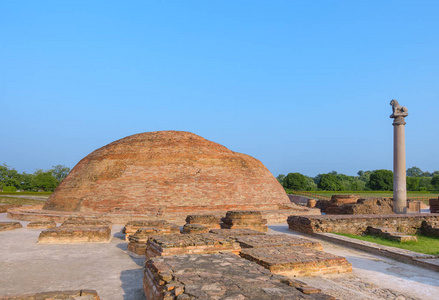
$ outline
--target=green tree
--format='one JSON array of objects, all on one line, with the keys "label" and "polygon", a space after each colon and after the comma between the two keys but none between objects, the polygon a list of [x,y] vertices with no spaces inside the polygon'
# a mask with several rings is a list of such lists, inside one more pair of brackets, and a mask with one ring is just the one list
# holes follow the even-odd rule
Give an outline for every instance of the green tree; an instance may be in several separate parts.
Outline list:
[{"label": "green tree", "polygon": [[20,183],[20,175],[16,170],[5,164],[1,165],[0,166],[0,188],[2,188],[6,186],[12,186],[16,188],[18,188]]},{"label": "green tree", "polygon": [[415,191],[419,189],[419,185],[420,179],[419,177],[406,177],[407,190],[410,191]]},{"label": "green tree", "polygon": [[415,166],[412,167],[408,169],[407,168],[406,175],[409,177],[419,177],[423,176],[424,172],[419,168]]},{"label": "green tree", "polygon": [[432,177],[419,177],[419,190],[422,191],[436,190],[432,184]]},{"label": "green tree", "polygon": [[284,178],[283,185],[284,187],[289,189],[302,191],[306,190],[307,186],[307,182],[306,178],[307,177],[302,174],[298,173],[290,173]]},{"label": "green tree", "polygon": [[439,190],[439,175],[434,175],[431,180],[431,185],[433,186],[434,190]]},{"label": "green tree", "polygon": [[55,177],[60,184],[69,173],[71,169],[63,165],[56,165],[58,166],[54,166],[48,171],[52,172],[53,177]]},{"label": "green tree", "polygon": [[393,172],[389,170],[386,170],[382,169],[380,170],[376,170],[371,172],[370,176],[368,184],[367,184],[370,189],[374,190],[385,191],[389,191],[393,189]]},{"label": "green tree", "polygon": [[35,190],[52,191],[57,187],[58,183],[57,179],[53,176],[52,172],[50,171],[37,170],[31,184],[33,189]]},{"label": "green tree", "polygon": [[279,174],[276,178],[278,182],[279,182],[282,186],[284,181],[285,175],[283,174]]},{"label": "green tree", "polygon": [[322,190],[333,191],[339,191],[343,190],[343,187],[337,176],[332,173],[327,173],[329,174],[319,174],[320,178],[319,182],[318,183],[318,188]]}]

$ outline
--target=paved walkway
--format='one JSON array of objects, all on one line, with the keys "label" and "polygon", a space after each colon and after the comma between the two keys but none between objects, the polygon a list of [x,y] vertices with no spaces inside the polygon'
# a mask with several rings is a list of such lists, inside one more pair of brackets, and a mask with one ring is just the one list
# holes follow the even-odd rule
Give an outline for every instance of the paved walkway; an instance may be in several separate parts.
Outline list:
[{"label": "paved walkway", "polygon": [[[89,289],[97,290],[102,300],[111,300],[115,299],[133,300],[144,299],[142,287],[142,273],[143,259],[133,258],[125,253],[127,244],[119,232],[122,226],[113,226],[114,237],[109,244],[53,245],[40,245],[36,244],[40,230],[23,228],[4,232],[0,232],[0,295],[28,293],[56,290]],[[341,299],[436,299],[439,294],[439,273],[350,249],[324,242],[322,242],[325,251],[346,257],[353,265],[353,273],[320,277],[298,278],[311,285],[322,288],[325,292],[329,292]],[[270,225],[271,233],[277,233],[296,234],[289,231],[286,225]],[[0,221],[9,221],[4,214],[0,214]],[[22,221],[23,227],[29,223]]]}]

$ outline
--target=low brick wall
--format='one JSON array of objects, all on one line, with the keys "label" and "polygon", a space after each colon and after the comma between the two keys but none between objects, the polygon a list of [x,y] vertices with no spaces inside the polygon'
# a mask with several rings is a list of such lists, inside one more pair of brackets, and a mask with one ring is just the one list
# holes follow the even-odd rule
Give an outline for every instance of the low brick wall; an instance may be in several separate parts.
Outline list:
[{"label": "low brick wall", "polygon": [[396,231],[408,234],[415,234],[419,229],[423,221],[439,221],[439,214],[394,214],[392,215],[333,215],[311,216],[290,216],[287,221],[289,226],[289,229],[310,234],[324,232],[334,232],[352,234],[361,234],[366,230],[368,226],[383,227],[388,227]]}]

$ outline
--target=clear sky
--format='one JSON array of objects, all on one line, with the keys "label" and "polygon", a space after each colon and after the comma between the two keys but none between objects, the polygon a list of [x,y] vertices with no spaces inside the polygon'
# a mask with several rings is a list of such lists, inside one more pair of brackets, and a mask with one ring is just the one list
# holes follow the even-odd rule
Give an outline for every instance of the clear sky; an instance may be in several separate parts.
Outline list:
[{"label": "clear sky", "polygon": [[0,163],[6,163],[21,172],[31,172],[60,164],[72,167],[87,154],[108,143],[135,133],[163,130],[189,131],[239,152],[251,155],[262,161],[274,175],[298,172],[311,176],[332,171],[353,175],[359,170],[392,169],[393,135],[390,100],[395,98],[410,111],[406,121],[407,167],[417,166],[426,171],[439,170],[439,130],[439,1],[332,1],[328,0],[246,1],[30,1],[0,1]]}]

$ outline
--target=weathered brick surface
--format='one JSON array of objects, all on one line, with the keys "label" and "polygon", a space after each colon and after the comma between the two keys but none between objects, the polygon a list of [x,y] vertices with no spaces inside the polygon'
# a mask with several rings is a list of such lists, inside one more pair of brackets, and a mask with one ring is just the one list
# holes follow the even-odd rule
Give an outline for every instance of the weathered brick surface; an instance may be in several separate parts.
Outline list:
[{"label": "weathered brick surface", "polygon": [[210,229],[218,229],[220,228],[221,216],[217,215],[207,214],[209,215],[203,214],[205,215],[188,215],[186,218],[186,224],[199,224]]},{"label": "weathered brick surface", "polygon": [[199,224],[185,224],[182,229],[182,233],[186,234],[197,233],[208,233],[210,229],[207,227],[203,225]]},{"label": "weathered brick surface", "polygon": [[311,291],[310,287],[299,281],[279,275],[272,274],[261,266],[231,254],[204,254],[202,255],[184,255],[161,257],[156,257],[146,262],[144,270],[144,290],[146,298],[150,300],[167,299],[258,299],[262,300],[271,299],[333,299],[333,297],[323,294],[315,288],[313,293],[306,295],[300,291],[306,290]]},{"label": "weathered brick surface", "polygon": [[69,300],[99,300],[100,298],[95,290],[73,290],[69,291],[58,291],[44,292],[31,294],[27,294],[11,296],[0,296],[0,300],[60,300],[64,299]]},{"label": "weathered brick surface", "polygon": [[17,204],[0,204],[0,213],[4,213],[8,211],[9,209],[14,208],[21,207],[21,205]]},{"label": "weathered brick surface", "polygon": [[238,236],[234,239],[240,244],[241,248],[265,248],[269,247],[290,246],[299,246],[316,249],[317,250],[323,250],[321,243],[311,241],[307,239],[295,237],[290,236],[281,234],[282,235],[250,235]]},{"label": "weathered brick surface", "polygon": [[15,229],[22,228],[22,226],[20,222],[0,222],[0,231],[12,230]]},{"label": "weathered brick surface", "polygon": [[225,147],[189,132],[169,131],[160,131],[137,134],[118,140],[96,150],[81,160],[49,198],[44,207],[45,210],[114,213],[142,213],[160,216],[165,216],[177,210],[187,215],[198,211],[202,212],[237,209],[248,210],[262,210],[277,209],[277,204],[290,202],[283,188],[260,161],[247,155],[231,151]]},{"label": "weathered brick surface", "polygon": [[164,220],[139,220],[135,221],[131,221],[126,224],[122,231],[125,235],[125,240],[129,240],[130,236],[135,234],[139,229],[146,228],[152,228],[158,232],[158,234],[171,234],[180,233],[180,228],[176,224],[170,223]]},{"label": "weathered brick surface", "polygon": [[230,252],[237,255],[241,249],[238,243],[236,243],[234,239],[222,237],[218,235],[210,233],[200,233],[198,234],[182,234],[158,235],[152,236],[148,239],[146,251],[146,259],[158,256],[163,256],[187,254],[209,254],[221,252]]},{"label": "weathered brick surface", "polygon": [[110,242],[111,238],[111,231],[110,227],[106,226],[86,226],[70,227],[59,227],[47,229],[41,232],[38,239],[38,244],[65,244],[88,243],[106,243]]},{"label": "weathered brick surface", "polygon": [[262,213],[259,211],[228,211],[225,217],[221,219],[222,223],[220,224],[222,229],[236,229],[243,228],[252,229],[258,231],[264,232],[268,231],[267,225],[267,220],[262,218]]},{"label": "weathered brick surface", "polygon": [[392,229],[384,227],[376,227],[368,226],[366,230],[367,234],[376,236],[400,242],[417,242],[417,236],[407,235],[400,232],[397,232]]},{"label": "weathered brick surface", "polygon": [[213,229],[208,232],[219,235],[223,237],[226,237],[235,238],[238,236],[257,235],[265,235],[265,233],[258,231],[250,229],[243,228],[241,229]]},{"label": "weathered brick surface", "polygon": [[333,215],[311,216],[290,216],[288,219],[289,229],[306,233],[311,234],[315,232],[333,232],[355,234],[361,234],[365,232],[368,226],[383,227],[388,227],[395,231],[402,232],[408,234],[413,234],[417,233],[423,221],[439,221],[439,214],[394,214],[390,215]]},{"label": "weathered brick surface", "polygon": [[150,236],[160,234],[160,233],[159,229],[155,228],[140,228],[142,229],[138,229],[136,233],[128,237],[129,241],[129,243],[127,246],[127,250],[130,252],[140,256],[144,256],[146,253],[146,248],[147,242]]},{"label": "weathered brick surface", "polygon": [[318,275],[351,272],[352,268],[351,264],[343,257],[334,255],[313,249],[299,246],[283,246],[279,247],[247,248],[241,251],[240,256],[247,259],[255,262],[270,270],[273,273],[291,276],[314,276]]},{"label": "weathered brick surface", "polygon": [[34,222],[30,222],[26,227],[30,229],[45,229],[52,228],[56,227],[56,223],[52,221],[36,221]]},{"label": "weathered brick surface", "polygon": [[97,226],[97,227],[101,226],[108,227],[112,228],[112,222],[104,220],[89,219],[81,218],[70,218],[63,223],[62,222],[61,227],[69,227],[88,226]]}]

